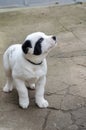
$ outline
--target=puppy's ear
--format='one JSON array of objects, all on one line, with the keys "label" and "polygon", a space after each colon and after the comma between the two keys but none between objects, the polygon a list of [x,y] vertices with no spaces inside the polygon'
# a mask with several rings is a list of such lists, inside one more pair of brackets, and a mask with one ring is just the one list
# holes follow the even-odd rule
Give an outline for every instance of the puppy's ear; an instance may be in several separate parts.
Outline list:
[{"label": "puppy's ear", "polygon": [[29,40],[27,40],[23,43],[22,48],[23,51],[26,55],[28,52],[29,48],[32,48],[31,41]]}]

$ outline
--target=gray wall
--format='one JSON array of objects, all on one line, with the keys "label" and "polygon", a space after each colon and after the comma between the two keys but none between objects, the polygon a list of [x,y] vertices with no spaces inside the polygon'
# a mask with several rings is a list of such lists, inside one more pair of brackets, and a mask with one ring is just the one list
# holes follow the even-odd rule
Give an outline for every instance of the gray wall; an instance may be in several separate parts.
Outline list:
[{"label": "gray wall", "polygon": [[58,0],[0,0],[0,7],[5,7],[18,6],[28,6],[41,5],[52,3],[54,3]]},{"label": "gray wall", "polygon": [[52,3],[55,4],[57,2],[60,4],[66,4],[73,3],[81,1],[82,2],[86,2],[86,0],[0,0],[0,7],[10,7],[15,6],[13,7],[18,6],[33,6],[40,5],[44,5],[48,4],[48,5]]},{"label": "gray wall", "polygon": [[0,7],[4,7],[7,6],[5,7],[10,6],[21,6],[25,5],[25,0],[0,0]]}]

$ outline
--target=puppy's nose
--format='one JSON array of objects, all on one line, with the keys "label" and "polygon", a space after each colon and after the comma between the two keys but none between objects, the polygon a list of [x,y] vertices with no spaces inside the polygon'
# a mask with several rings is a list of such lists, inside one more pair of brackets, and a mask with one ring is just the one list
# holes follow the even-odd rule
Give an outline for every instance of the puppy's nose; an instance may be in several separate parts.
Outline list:
[{"label": "puppy's nose", "polygon": [[56,36],[53,36],[52,38],[55,42],[56,40]]}]

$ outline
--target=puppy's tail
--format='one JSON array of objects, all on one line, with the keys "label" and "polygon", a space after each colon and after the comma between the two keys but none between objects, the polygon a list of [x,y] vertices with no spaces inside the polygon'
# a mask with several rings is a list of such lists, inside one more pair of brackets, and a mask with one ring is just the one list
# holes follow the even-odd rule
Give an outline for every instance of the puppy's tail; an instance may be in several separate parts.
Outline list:
[{"label": "puppy's tail", "polygon": [[7,49],[3,56],[3,61],[4,69],[7,77],[8,75],[8,77],[11,76],[11,70],[9,62],[9,54]]}]

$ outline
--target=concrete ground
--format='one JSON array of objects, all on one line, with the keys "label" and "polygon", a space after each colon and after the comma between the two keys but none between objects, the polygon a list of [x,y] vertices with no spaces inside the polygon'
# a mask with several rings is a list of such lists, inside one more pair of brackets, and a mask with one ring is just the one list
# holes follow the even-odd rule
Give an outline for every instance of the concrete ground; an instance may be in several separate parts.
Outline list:
[{"label": "concrete ground", "polygon": [[[0,12],[0,130],[86,130],[86,4],[74,4],[76,5],[62,6],[56,6],[33,8],[17,9],[12,10],[10,9]],[[2,91],[3,86],[5,85],[6,79],[3,68],[2,59],[3,54],[5,50],[9,45],[17,43],[22,43],[27,34],[31,33],[37,31],[42,31],[48,34],[56,34],[58,38],[58,46],[49,54],[47,58],[48,64],[48,69],[47,82],[45,92],[45,97],[49,102],[50,106],[46,109],[40,109],[35,105],[34,98],[34,91],[29,90],[30,100],[30,107],[26,110],[21,109],[18,105],[18,96],[16,90],[13,90],[12,93],[7,94]]]}]

